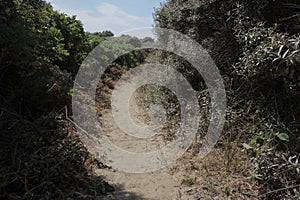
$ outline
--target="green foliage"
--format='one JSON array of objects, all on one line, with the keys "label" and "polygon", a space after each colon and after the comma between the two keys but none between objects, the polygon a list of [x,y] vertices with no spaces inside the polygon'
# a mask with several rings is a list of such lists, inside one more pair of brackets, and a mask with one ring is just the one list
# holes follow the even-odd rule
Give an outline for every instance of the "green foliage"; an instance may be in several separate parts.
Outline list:
[{"label": "green foliage", "polygon": [[74,75],[78,69],[80,64],[83,60],[89,51],[93,48],[87,45],[91,44],[88,40],[87,36],[84,32],[81,22],[74,17],[76,16],[68,17],[67,15],[58,13],[57,11],[52,14],[53,20],[53,28],[58,30],[61,34],[61,39],[60,44],[64,47],[66,54],[61,54],[62,58],[58,60],[55,64],[59,65],[61,68],[73,73]]},{"label": "green foliage", "polygon": [[[226,126],[230,130],[237,130],[235,138],[241,138],[250,142],[242,143],[243,148],[249,152],[253,163],[252,172],[253,176],[265,182],[262,192],[287,187],[294,184],[299,184],[299,162],[298,164],[300,146],[299,136],[300,108],[299,103],[300,83],[300,51],[299,47],[300,37],[299,32],[300,18],[299,14],[300,8],[298,0],[275,0],[271,1],[263,0],[242,0],[238,1],[234,0],[227,1],[223,0],[207,0],[201,1],[189,0],[185,1],[177,0],[170,0],[157,9],[154,15],[156,26],[172,29],[188,35],[198,41],[202,46],[206,48],[218,67],[224,78],[224,82],[227,90],[228,106],[228,113]],[[184,72],[189,66],[173,55],[165,54],[161,56],[164,62]],[[202,79],[197,76],[189,76],[189,81],[196,85],[203,83]],[[279,191],[288,195],[289,190]],[[202,91],[206,87],[197,87]]]},{"label": "green foliage", "polygon": [[167,28],[175,30],[187,35],[199,42],[202,46],[206,48],[221,71],[221,73],[230,75],[232,71],[230,62],[232,62],[236,59],[239,52],[239,47],[228,25],[226,12],[231,6],[231,1],[214,0],[208,1],[200,1],[190,0],[186,1],[170,0],[159,9],[157,9],[154,15],[156,26],[163,28]]},{"label": "green foliage", "polygon": [[107,31],[97,32],[96,32],[92,34],[100,38],[107,37],[113,37],[114,35],[111,31],[105,30]]},{"label": "green foliage", "polygon": [[85,56],[101,41],[98,37],[90,33],[85,32],[80,21],[75,18],[54,11],[51,5],[42,0],[9,0],[0,2],[0,105],[1,115],[0,132],[1,154],[0,164],[1,168],[0,183],[0,199],[66,199],[71,198],[75,199],[82,198],[95,198],[113,189],[100,178],[93,177],[88,174],[92,171],[87,169],[89,156],[86,150],[74,134],[72,125],[66,123],[67,113],[62,114],[69,106],[71,101],[73,78]]},{"label": "green foliage", "polygon": [[[72,86],[71,77],[74,77],[81,63],[85,57],[101,40],[92,34],[84,32],[81,22],[75,18],[75,16],[70,17],[53,10],[51,5],[41,0],[35,1],[26,0],[20,1],[1,1],[0,36],[1,55],[0,53],[1,79],[0,87],[1,89],[1,95],[9,96],[16,101],[19,99],[25,99],[21,103],[22,107],[36,108],[30,110],[31,115],[41,115],[51,110],[59,107],[70,100],[69,90]],[[48,106],[42,105],[42,102],[49,102]]]},{"label": "green foliage", "polygon": [[260,156],[262,152],[261,152],[266,146],[270,146],[268,147],[278,150],[286,150],[289,141],[289,137],[286,133],[274,132],[267,132],[263,134],[259,134],[259,135],[252,138],[249,144],[245,143],[242,144],[245,149],[251,152],[254,157],[256,157]]},{"label": "green foliage", "polygon": [[224,191],[224,192],[228,198],[230,196],[231,190],[229,186],[225,186]]},{"label": "green foliage", "polygon": [[284,77],[294,82],[299,81],[296,74],[299,74],[300,50],[299,41],[300,43],[300,34],[290,35],[286,33],[278,32],[276,25],[269,27],[263,22],[253,20],[248,17],[244,6],[238,3],[236,8],[229,12],[230,19],[232,19],[234,24],[233,31],[238,41],[242,46],[242,52],[238,62],[235,66],[237,72],[249,79],[253,78],[254,75],[261,75],[266,76],[269,78]]},{"label": "green foliage", "polygon": [[[269,188],[274,189],[291,185],[299,180],[299,164],[294,164],[298,158],[297,153],[299,146],[299,141],[298,130],[290,125],[299,122],[299,117],[291,118],[291,116],[299,116],[299,108],[298,103],[294,99],[299,97],[299,65],[300,58],[299,43],[300,35],[292,31],[288,32],[282,32],[281,25],[276,23],[270,24],[269,21],[262,21],[263,18],[258,14],[254,18],[249,12],[249,8],[241,4],[236,4],[236,7],[228,12],[230,21],[232,22],[233,32],[237,40],[241,47],[241,53],[238,62],[234,64],[235,73],[239,74],[242,78],[250,82],[251,91],[254,87],[255,92],[248,93],[244,98],[248,98],[255,99],[257,108],[259,108],[260,114],[256,113],[253,115],[261,119],[270,116],[275,120],[268,119],[270,123],[278,129],[269,130],[262,127],[255,132],[249,144],[244,143],[243,147],[251,153],[252,157],[253,167],[251,173],[255,178],[266,184],[265,192]],[[271,5],[265,4],[266,8]],[[261,120],[256,123],[262,123]],[[263,7],[259,9],[267,9]]]}]

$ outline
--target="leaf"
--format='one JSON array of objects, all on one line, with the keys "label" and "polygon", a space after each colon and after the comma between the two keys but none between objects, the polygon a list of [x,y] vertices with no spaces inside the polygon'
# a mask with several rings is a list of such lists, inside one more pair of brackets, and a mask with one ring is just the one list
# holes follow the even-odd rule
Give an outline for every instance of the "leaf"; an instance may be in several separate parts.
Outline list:
[{"label": "leaf", "polygon": [[289,48],[284,54],[282,57],[283,58],[285,58],[289,51]]},{"label": "leaf", "polygon": [[282,141],[289,141],[289,136],[285,133],[277,133],[276,136]]},{"label": "leaf", "polygon": [[242,146],[247,150],[253,149],[251,146],[245,143],[243,143]]},{"label": "leaf", "polygon": [[285,45],[281,45],[280,47],[277,55],[280,56],[282,50],[284,46]]},{"label": "leaf", "polygon": [[288,57],[291,57],[295,55],[295,54],[300,52],[300,50],[296,50],[292,52]]},{"label": "leaf", "polygon": [[249,144],[250,145],[252,145],[257,144],[261,146],[262,145],[263,145],[265,138],[261,136],[257,136],[253,138],[252,138]]}]

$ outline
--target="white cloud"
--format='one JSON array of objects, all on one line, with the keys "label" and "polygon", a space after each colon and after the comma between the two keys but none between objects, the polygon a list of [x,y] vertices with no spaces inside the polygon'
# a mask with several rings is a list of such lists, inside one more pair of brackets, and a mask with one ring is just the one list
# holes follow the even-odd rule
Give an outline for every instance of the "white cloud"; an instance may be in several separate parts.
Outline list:
[{"label": "white cloud", "polygon": [[79,20],[81,20],[86,30],[92,32],[107,30],[111,30],[116,34],[132,29],[142,27],[148,27],[152,25],[153,21],[152,17],[141,17],[129,14],[117,6],[109,3],[103,3],[94,9],[96,10],[77,10],[57,7],[54,3],[53,7],[56,9],[69,15],[76,15]]},{"label": "white cloud", "polygon": [[107,3],[103,3],[103,4],[98,7],[97,6],[97,11],[101,14],[105,16],[112,16],[116,14],[117,14],[119,13],[117,12],[121,10],[116,6],[112,4]]}]

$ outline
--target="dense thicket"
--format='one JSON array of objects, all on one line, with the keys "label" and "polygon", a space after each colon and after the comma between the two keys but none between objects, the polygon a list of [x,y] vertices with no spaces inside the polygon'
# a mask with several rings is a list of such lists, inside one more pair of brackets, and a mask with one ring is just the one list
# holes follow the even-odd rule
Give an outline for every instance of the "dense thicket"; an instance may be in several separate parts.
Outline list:
[{"label": "dense thicket", "polygon": [[81,22],[76,19],[75,16],[71,17],[54,11],[50,5],[43,1],[32,1],[28,0],[22,1],[0,1],[1,22],[1,36],[0,40],[1,52],[1,57],[0,61],[1,69],[1,94],[6,96],[11,92],[9,102],[18,102],[20,108],[30,107],[30,111],[23,110],[22,112],[31,112],[32,115],[41,115],[56,107],[55,105],[62,103],[63,105],[68,99],[67,92],[71,87],[69,76],[74,75],[83,59],[99,42],[96,37],[91,34],[84,32]]},{"label": "dense thicket", "polygon": [[76,199],[91,198],[103,195],[113,189],[101,178],[94,176],[88,168],[99,165],[87,152],[76,135],[72,124],[68,119],[68,108],[70,104],[74,76],[84,58],[100,41],[100,36],[85,32],[81,23],[75,16],[70,17],[53,10],[51,5],[41,0],[9,0],[0,2],[0,118],[0,199],[64,199],[71,198]]},{"label": "dense thicket", "polygon": [[[208,0],[170,0],[157,9],[154,15],[157,26],[176,30],[192,37],[207,49],[220,70],[226,86],[228,102],[228,114],[225,134],[231,130],[238,137],[249,141],[242,146],[253,154],[253,170],[251,174],[263,184],[262,191],[263,193],[280,189],[276,194],[278,199],[282,198],[286,195],[291,198],[295,195],[294,190],[300,179],[299,154],[300,108],[299,104],[300,92],[300,45],[300,6],[297,0],[270,1],[266,0],[242,1]],[[201,79],[194,77],[193,83],[202,83]],[[173,59],[173,64],[180,62]],[[270,195],[274,198],[273,191]],[[281,189],[291,187],[292,189]]]}]

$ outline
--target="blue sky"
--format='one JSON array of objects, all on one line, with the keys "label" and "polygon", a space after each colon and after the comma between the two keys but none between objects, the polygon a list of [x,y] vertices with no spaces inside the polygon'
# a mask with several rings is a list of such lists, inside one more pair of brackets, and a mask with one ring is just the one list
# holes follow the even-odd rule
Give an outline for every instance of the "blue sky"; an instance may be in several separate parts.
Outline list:
[{"label": "blue sky", "polygon": [[86,31],[93,32],[97,31],[110,30],[117,35],[123,32],[143,27],[151,27],[153,24],[153,19],[152,14],[154,11],[154,7],[159,8],[161,2],[165,2],[165,0],[85,0],[47,0],[53,6],[55,10],[58,10],[69,15],[76,15],[78,19],[82,21],[83,24]]}]

